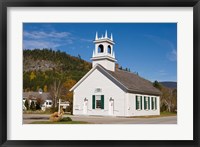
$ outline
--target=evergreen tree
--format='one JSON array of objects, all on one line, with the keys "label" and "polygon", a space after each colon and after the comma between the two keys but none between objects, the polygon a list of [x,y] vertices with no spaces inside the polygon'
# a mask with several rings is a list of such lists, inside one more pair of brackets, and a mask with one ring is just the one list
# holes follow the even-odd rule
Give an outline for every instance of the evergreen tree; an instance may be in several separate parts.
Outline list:
[{"label": "evergreen tree", "polygon": [[26,108],[26,110],[29,110],[30,109],[29,106],[28,100],[26,98],[25,103],[26,104],[24,104]]},{"label": "evergreen tree", "polygon": [[161,90],[162,87],[160,83],[156,80],[155,82],[154,80],[153,86],[158,89]]},{"label": "evergreen tree", "polygon": [[40,96],[37,98],[36,105],[36,110],[41,110],[41,104],[45,103],[44,102],[44,101]]},{"label": "evergreen tree", "polygon": [[31,101],[30,110],[35,111],[36,109],[36,107],[34,101]]},{"label": "evergreen tree", "polygon": [[40,104],[36,103],[36,110],[41,110]]}]

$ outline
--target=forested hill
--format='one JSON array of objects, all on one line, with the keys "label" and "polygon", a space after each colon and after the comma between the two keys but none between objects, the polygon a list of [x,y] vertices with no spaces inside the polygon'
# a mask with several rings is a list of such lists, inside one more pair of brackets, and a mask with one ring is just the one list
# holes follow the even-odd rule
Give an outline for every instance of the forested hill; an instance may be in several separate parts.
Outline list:
[{"label": "forested hill", "polygon": [[174,89],[177,89],[177,82],[174,82],[167,81],[163,82],[159,82],[166,87]]},{"label": "forested hill", "polygon": [[63,82],[67,81],[72,80],[76,82],[88,72],[91,68],[91,63],[82,60],[80,56],[76,57],[72,56],[69,55],[64,52],[56,51],[49,49],[38,49],[30,50],[26,49],[28,50],[23,50],[23,87],[24,91],[35,91],[39,89],[37,88],[41,88],[45,90],[43,91],[48,91],[48,87],[53,84],[54,80],[60,80]]}]

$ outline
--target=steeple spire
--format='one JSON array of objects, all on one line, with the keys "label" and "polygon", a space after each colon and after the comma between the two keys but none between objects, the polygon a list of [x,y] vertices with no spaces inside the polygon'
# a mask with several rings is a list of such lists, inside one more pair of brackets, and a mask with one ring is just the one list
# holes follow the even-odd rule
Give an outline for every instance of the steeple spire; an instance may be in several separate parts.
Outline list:
[{"label": "steeple spire", "polygon": [[110,37],[111,41],[113,41],[113,36],[111,32],[111,39]]},{"label": "steeple spire", "polygon": [[108,38],[107,33],[107,29],[105,33],[105,38]]},{"label": "steeple spire", "polygon": [[96,35],[95,40],[98,40],[98,32],[96,32]]}]

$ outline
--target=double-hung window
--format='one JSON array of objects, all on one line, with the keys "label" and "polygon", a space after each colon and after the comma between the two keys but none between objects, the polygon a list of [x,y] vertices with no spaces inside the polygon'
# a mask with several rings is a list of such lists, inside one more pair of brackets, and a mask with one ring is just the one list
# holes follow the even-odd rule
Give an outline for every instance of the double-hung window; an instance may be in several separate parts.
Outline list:
[{"label": "double-hung window", "polygon": [[154,110],[154,97],[151,97],[151,109]]},{"label": "double-hung window", "polygon": [[148,97],[148,110],[150,110],[150,97]]},{"label": "double-hung window", "polygon": [[148,99],[145,95],[144,97],[144,109],[147,110],[148,110]]},{"label": "double-hung window", "polygon": [[151,97],[151,100],[152,110],[157,110],[157,98],[155,97]]},{"label": "double-hung window", "polygon": [[92,108],[95,109],[104,109],[104,95],[93,95],[92,98]]},{"label": "double-hung window", "polygon": [[157,98],[155,96],[155,110],[157,110]]},{"label": "double-hung window", "polygon": [[136,110],[142,110],[142,96],[137,96],[136,94]]}]

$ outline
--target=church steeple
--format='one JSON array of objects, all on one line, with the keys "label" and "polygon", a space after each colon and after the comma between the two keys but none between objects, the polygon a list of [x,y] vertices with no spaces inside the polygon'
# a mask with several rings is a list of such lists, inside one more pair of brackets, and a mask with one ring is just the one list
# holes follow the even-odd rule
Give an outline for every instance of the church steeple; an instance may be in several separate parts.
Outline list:
[{"label": "church steeple", "polygon": [[101,65],[108,70],[114,71],[115,69],[115,61],[116,63],[115,55],[113,50],[113,46],[115,43],[114,44],[112,33],[110,38],[109,39],[108,35],[106,30],[105,35],[104,37],[103,34],[101,38],[98,37],[98,33],[96,32],[95,40],[93,41],[95,45],[95,49],[93,50],[93,54],[91,59],[93,64],[93,68],[95,65],[95,64],[99,64]]}]

